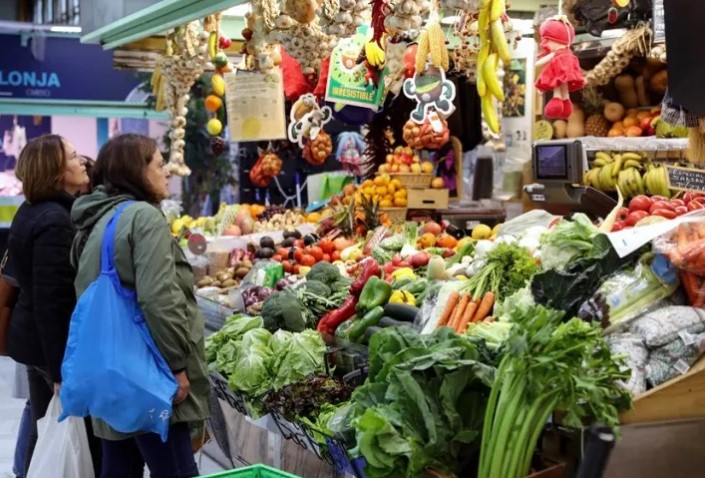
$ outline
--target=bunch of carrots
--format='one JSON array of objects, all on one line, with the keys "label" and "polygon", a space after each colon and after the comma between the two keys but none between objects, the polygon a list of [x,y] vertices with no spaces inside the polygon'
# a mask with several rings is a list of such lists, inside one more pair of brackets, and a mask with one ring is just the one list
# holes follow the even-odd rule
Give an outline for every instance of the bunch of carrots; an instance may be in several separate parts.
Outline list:
[{"label": "bunch of carrots", "polygon": [[694,307],[705,307],[705,270],[705,223],[699,222],[688,222],[678,226],[667,246],[663,248],[663,252],[675,266],[681,269],[680,278],[690,304]]},{"label": "bunch of carrots", "polygon": [[437,327],[447,326],[452,328],[459,334],[464,334],[470,323],[476,323],[482,321],[489,321],[493,320],[489,316],[493,308],[495,299],[495,293],[491,291],[487,291],[480,297],[468,292],[459,292],[455,291],[451,293],[437,324]]}]

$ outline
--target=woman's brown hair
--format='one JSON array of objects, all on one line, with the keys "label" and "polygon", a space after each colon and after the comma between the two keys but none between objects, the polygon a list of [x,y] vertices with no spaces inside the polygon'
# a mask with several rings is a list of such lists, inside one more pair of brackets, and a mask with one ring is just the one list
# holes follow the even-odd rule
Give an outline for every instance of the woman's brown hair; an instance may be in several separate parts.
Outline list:
[{"label": "woman's brown hair", "polygon": [[148,166],[158,148],[157,143],[154,139],[138,134],[123,134],[110,139],[101,149],[92,172],[93,188],[103,185],[109,195],[128,194],[139,200],[147,201],[154,204],[160,203],[158,199],[152,191],[147,179],[146,172]]},{"label": "woman's brown hair", "polygon": [[63,137],[51,134],[41,136],[31,140],[27,143],[20,154],[15,172],[16,177],[22,182],[23,192],[26,199],[30,204],[35,204],[52,198],[59,194],[63,191],[62,181],[66,165],[66,160]]}]

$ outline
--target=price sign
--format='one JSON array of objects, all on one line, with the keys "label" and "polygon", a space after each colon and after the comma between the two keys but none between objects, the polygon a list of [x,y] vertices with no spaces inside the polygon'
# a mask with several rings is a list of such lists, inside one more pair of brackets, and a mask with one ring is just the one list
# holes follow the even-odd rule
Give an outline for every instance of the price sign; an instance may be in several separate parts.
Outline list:
[{"label": "price sign", "polygon": [[669,189],[689,191],[696,191],[705,192],[705,170],[687,168],[673,167],[667,167],[667,176]]},{"label": "price sign", "polygon": [[195,255],[202,255],[206,252],[207,246],[207,241],[205,237],[200,234],[194,233],[189,236],[188,240],[187,245],[190,251]]}]

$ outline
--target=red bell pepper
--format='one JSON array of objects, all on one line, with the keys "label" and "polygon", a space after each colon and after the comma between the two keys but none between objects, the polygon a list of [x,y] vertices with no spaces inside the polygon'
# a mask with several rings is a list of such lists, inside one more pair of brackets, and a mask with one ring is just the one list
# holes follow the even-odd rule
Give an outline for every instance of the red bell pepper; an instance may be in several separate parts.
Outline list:
[{"label": "red bell pepper", "polygon": [[381,271],[378,262],[370,257],[369,257],[361,262],[361,268],[359,274],[350,287],[349,291],[352,296],[359,297],[365,284],[370,277],[374,276],[381,277]]},{"label": "red bell pepper", "polygon": [[338,326],[355,315],[355,311],[358,300],[357,296],[350,296],[345,301],[340,308],[331,311],[324,315],[317,325],[316,330],[324,334],[334,335]]}]

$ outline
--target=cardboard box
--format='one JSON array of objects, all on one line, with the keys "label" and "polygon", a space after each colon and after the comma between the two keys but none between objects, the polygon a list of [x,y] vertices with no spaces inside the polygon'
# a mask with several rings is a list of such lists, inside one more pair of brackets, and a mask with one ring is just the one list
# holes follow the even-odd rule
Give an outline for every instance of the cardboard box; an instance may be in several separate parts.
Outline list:
[{"label": "cardboard box", "polygon": [[449,204],[449,189],[408,189],[408,209],[447,209]]}]

